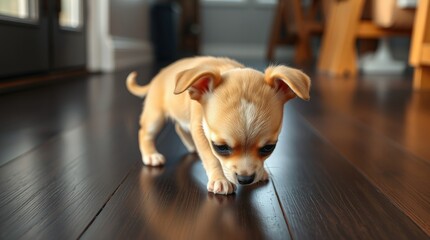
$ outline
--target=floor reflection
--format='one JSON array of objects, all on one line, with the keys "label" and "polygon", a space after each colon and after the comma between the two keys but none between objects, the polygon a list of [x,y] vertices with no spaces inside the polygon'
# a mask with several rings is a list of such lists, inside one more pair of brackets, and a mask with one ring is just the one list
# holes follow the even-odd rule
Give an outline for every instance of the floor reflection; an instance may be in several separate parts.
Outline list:
[{"label": "floor reflection", "polygon": [[[235,195],[223,196],[207,193],[205,184],[207,180],[203,169],[196,155],[187,155],[174,166],[166,168],[159,168],[143,167],[140,174],[140,197],[143,204],[140,210],[141,218],[150,231],[152,236],[158,239],[220,239],[258,239],[267,238],[261,229],[262,224],[261,219],[264,215],[261,210],[254,207],[255,198],[254,194],[259,194],[258,189],[264,187],[264,184],[239,189]],[[265,197],[260,194],[260,198]]]},{"label": "floor reflection", "polygon": [[412,96],[410,101],[407,107],[406,113],[405,136],[404,144],[409,148],[413,150],[415,154],[425,159],[429,159],[430,155],[430,150],[429,145],[427,141],[423,141],[423,139],[427,139],[430,134],[430,128],[427,127],[430,121],[430,95],[425,93],[415,92]]}]

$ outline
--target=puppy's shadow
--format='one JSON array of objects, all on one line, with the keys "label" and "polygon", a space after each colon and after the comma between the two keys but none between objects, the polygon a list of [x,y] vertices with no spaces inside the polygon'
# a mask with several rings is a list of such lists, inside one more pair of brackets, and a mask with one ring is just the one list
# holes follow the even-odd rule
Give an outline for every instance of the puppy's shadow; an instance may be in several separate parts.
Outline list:
[{"label": "puppy's shadow", "polygon": [[247,187],[239,187],[237,194],[227,195],[219,195],[208,193],[206,188],[207,178],[201,163],[196,154],[187,154],[181,160],[170,164],[163,168],[143,167],[140,176],[141,197],[145,202],[140,210],[141,216],[157,238],[164,239],[226,239],[230,238],[239,239],[262,239],[264,234],[260,228],[262,221],[257,213],[259,211],[254,204],[253,192],[264,185],[258,184]]}]

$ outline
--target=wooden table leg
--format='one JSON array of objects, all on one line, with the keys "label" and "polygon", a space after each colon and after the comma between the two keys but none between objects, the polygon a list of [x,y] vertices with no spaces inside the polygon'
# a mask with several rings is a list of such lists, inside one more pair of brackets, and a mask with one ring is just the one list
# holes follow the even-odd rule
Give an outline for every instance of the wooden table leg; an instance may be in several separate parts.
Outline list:
[{"label": "wooden table leg", "polygon": [[411,44],[411,48],[409,60],[410,64],[415,67],[414,75],[413,86],[415,90],[424,90],[422,89],[430,90],[430,0],[419,0],[417,11],[415,17],[414,26]]},{"label": "wooden table leg", "polygon": [[331,7],[322,42],[321,50],[317,65],[319,71],[328,73],[332,75],[338,75],[349,74],[353,75],[357,73],[357,59],[355,46],[356,38],[356,33],[364,5],[364,0],[349,0],[345,1],[340,1],[332,4]]}]

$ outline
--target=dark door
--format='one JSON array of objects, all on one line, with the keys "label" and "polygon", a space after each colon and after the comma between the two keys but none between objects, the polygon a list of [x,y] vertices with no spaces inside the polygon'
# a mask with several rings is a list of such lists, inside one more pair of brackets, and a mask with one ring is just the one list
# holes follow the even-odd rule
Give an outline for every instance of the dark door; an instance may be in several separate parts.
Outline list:
[{"label": "dark door", "polygon": [[32,73],[73,68],[82,68],[86,66],[85,11],[85,5],[83,0],[0,0],[0,77],[8,77]]},{"label": "dark door", "polygon": [[85,1],[81,0],[55,0],[54,10],[55,9],[54,17],[51,18],[52,24],[51,35],[52,33],[52,69],[60,69],[78,67],[84,67],[86,63],[86,57],[85,18]]}]

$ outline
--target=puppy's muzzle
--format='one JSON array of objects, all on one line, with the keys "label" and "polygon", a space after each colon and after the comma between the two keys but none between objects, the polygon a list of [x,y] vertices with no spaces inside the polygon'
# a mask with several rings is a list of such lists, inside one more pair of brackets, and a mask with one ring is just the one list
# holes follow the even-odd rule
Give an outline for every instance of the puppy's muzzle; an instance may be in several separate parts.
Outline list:
[{"label": "puppy's muzzle", "polygon": [[255,178],[255,173],[252,175],[248,176],[244,176],[236,174],[237,179],[240,184],[244,185],[249,184],[253,182]]}]

